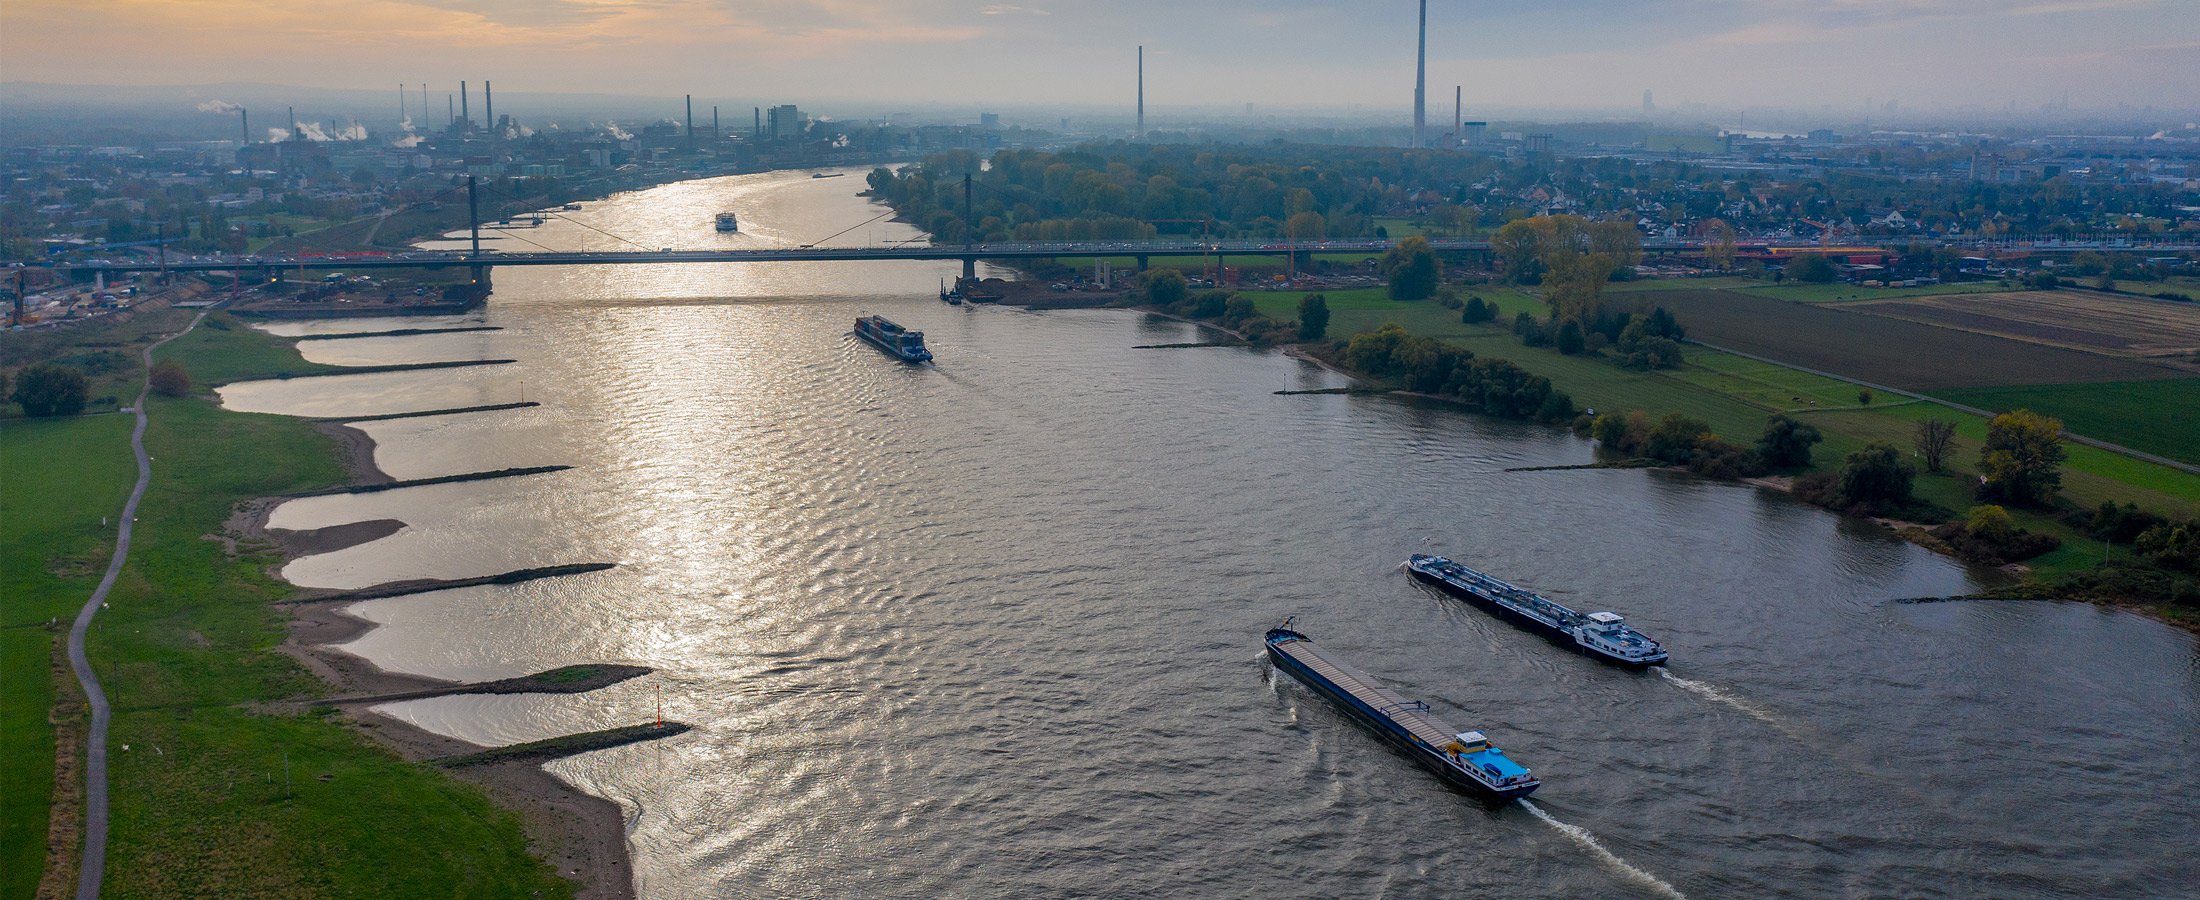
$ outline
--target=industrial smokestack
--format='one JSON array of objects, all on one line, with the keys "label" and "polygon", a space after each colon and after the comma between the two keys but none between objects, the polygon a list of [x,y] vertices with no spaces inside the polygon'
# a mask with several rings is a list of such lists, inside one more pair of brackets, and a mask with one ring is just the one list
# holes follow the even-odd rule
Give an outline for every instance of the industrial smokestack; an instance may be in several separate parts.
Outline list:
[{"label": "industrial smokestack", "polygon": [[400,97],[400,123],[402,124],[406,118],[406,90],[401,82],[399,91]]},{"label": "industrial smokestack", "polygon": [[[486,79],[484,83],[485,107],[485,122],[488,127],[495,130],[497,122],[493,109],[492,83]],[[503,137],[500,130],[492,136],[498,138]]]},{"label": "industrial smokestack", "polygon": [[713,116],[713,128],[711,136],[714,143],[718,141],[722,135],[720,130],[719,107],[714,104],[712,108]]},{"label": "industrial smokestack", "polygon": [[467,82],[462,81],[459,94],[460,110],[459,118],[463,128],[471,130],[470,114],[468,107],[468,93]]},{"label": "industrial smokestack", "polygon": [[1451,133],[1454,147],[1458,146],[1463,132],[1463,111],[1462,102],[1463,86],[1455,85],[1455,100],[1454,127]]},{"label": "industrial smokestack", "polygon": [[1421,0],[1419,7],[1419,19],[1416,84],[1414,95],[1414,117],[1412,137],[1414,147],[1418,148],[1423,145],[1426,120],[1425,109],[1426,52],[1426,0]]},{"label": "industrial smokestack", "polygon": [[1143,48],[1141,44],[1138,48],[1137,77],[1137,104],[1135,136],[1142,139],[1146,133],[1144,121],[1143,82]]},{"label": "industrial smokestack", "polygon": [[239,111],[243,143],[248,145],[252,143],[249,125],[249,118],[248,111],[240,106]]},{"label": "industrial smokestack", "polygon": [[755,119],[754,132],[755,137],[760,139],[762,135],[761,122],[760,107],[752,107]]},{"label": "industrial smokestack", "polygon": [[298,139],[298,131],[294,107],[285,107],[288,113],[290,126],[289,134],[287,139],[294,140]]},{"label": "industrial smokestack", "polygon": [[687,94],[686,99],[686,123],[688,148],[691,152],[695,146],[695,130],[692,103],[692,94]]}]

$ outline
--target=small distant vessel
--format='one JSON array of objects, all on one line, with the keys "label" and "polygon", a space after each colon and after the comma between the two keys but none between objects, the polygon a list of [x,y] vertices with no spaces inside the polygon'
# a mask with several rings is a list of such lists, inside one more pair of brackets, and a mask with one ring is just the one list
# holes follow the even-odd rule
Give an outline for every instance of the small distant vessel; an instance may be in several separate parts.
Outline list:
[{"label": "small distant vessel", "polygon": [[951,305],[962,305],[964,301],[958,286],[957,290],[950,291],[942,279],[939,296],[941,300]]},{"label": "small distant vessel", "polygon": [[739,227],[736,213],[728,211],[717,214],[715,218],[715,227],[718,232],[739,232]]},{"label": "small distant vessel", "polygon": [[1266,632],[1267,653],[1275,664],[1329,699],[1381,737],[1400,748],[1451,784],[1509,800],[1530,794],[1540,786],[1540,780],[1493,745],[1481,731],[1457,731],[1432,716],[1426,703],[1408,701],[1386,688],[1380,687],[1372,676],[1337,661],[1292,628],[1288,619],[1283,626]]},{"label": "small distant vessel", "polygon": [[842,177],[847,173],[814,173],[811,177],[814,179],[830,178],[837,177]]},{"label": "small distant vessel", "polygon": [[563,211],[578,211],[582,209],[582,205],[579,203],[566,203],[559,208]]},{"label": "small distant vessel", "polygon": [[1410,572],[1502,618],[1507,618],[1538,634],[1607,662],[1636,667],[1665,663],[1668,655],[1657,642],[1625,625],[1623,617],[1610,612],[1581,613],[1535,593],[1505,582],[1444,557],[1415,553],[1406,563]]},{"label": "small distant vessel", "polygon": [[854,331],[857,336],[909,362],[926,362],[933,359],[933,355],[924,345],[922,333],[907,330],[881,316],[873,315],[855,319]]}]

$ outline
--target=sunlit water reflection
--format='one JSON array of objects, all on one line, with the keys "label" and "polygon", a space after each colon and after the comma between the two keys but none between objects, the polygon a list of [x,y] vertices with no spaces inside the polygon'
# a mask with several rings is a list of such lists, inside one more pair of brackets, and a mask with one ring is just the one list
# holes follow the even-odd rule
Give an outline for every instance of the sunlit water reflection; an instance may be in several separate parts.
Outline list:
[{"label": "sunlit water reflection", "polygon": [[[650,664],[659,674],[582,697],[446,697],[385,708],[427,728],[492,745],[647,719],[658,703],[697,732],[553,764],[561,778],[628,805],[641,894],[652,897],[878,896],[1653,897],[1656,891],[1517,806],[1490,807],[1450,792],[1287,679],[1264,681],[1259,634],[1291,613],[1317,639],[1463,726],[1483,728],[1545,779],[1538,806],[1689,897],[2155,897],[2192,894],[2198,674],[2191,637],[2126,614],[2058,604],[1889,604],[1975,585],[1961,566],[1771,493],[1645,471],[1504,472],[1507,467],[1587,462],[1589,445],[1559,431],[1383,398],[1274,395],[1340,380],[1283,356],[1232,349],[1134,351],[1132,345],[1196,340],[1190,327],[1118,311],[1032,312],[942,306],[930,292],[952,263],[503,270],[485,313],[436,322],[292,323],[290,332],[487,322],[502,332],[304,343],[312,359],[351,363],[479,356],[520,360],[507,366],[245,384],[223,391],[232,408],[333,416],[540,399],[540,408],[368,424],[383,468],[401,478],[537,464],[576,465],[561,474],[290,502],[274,524],[300,528],[388,516],[411,526],[381,542],[292,562],[287,578],[332,588],[598,559],[620,567],[592,575],[366,602],[358,611],[382,625],[348,647],[390,669],[475,680],[594,660]],[[852,178],[811,181],[798,173],[679,184],[589,205],[582,218],[645,245],[806,242],[874,214]],[[1603,668],[1414,585],[1398,563],[1430,546],[1560,597],[1621,611],[1673,650],[1672,678]],[[909,368],[846,336],[852,318],[868,310],[926,332],[939,364]],[[552,246],[621,247],[597,232],[557,223],[524,234]],[[738,208],[749,234],[710,233],[718,208]],[[871,240],[910,236],[881,222]]]}]

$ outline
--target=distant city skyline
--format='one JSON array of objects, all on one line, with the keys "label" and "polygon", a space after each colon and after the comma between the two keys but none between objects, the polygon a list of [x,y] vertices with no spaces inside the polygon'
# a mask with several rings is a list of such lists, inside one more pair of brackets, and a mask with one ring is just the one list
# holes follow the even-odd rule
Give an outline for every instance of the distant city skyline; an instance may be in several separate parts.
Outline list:
[{"label": "distant city skyline", "polygon": [[[517,91],[783,96],[807,103],[929,101],[1005,106],[1134,104],[1134,47],[1146,47],[1145,102],[1155,108],[1259,103],[1263,108],[1353,105],[1411,111],[1417,0],[1341,4],[1296,0],[1231,0],[1190,6],[1135,0],[1102,3],[837,0],[767,3],[756,0],[500,0],[465,5],[454,0],[233,0],[223,3],[14,0],[0,14],[0,76],[12,81],[147,85],[253,81],[343,89],[490,77]],[[1908,109],[2036,107],[2068,96],[2073,108],[2200,107],[2200,18],[2186,0],[1715,0],[1681,4],[1636,0],[1558,0],[1531,8],[1480,0],[1431,0],[1428,5],[1428,80],[1464,86],[1466,107],[1634,108],[1648,90],[1664,109],[1689,105],[1863,108],[1867,96]]]}]

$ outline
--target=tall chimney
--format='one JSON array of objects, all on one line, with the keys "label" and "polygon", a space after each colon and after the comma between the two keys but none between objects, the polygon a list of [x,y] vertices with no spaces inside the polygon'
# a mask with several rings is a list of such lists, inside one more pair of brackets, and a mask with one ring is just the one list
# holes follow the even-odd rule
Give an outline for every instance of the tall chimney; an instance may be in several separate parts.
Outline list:
[{"label": "tall chimney", "polygon": [[295,114],[294,107],[287,107],[290,125],[290,132],[287,139],[294,140],[299,138]]},{"label": "tall chimney", "polygon": [[686,99],[686,124],[688,149],[692,151],[695,146],[695,130],[692,105],[692,94],[687,94]]},{"label": "tall chimney", "polygon": [[406,120],[406,90],[401,82],[399,91],[400,97],[400,125]]},{"label": "tall chimney", "polygon": [[1463,86],[1455,85],[1455,100],[1454,127],[1451,133],[1454,147],[1459,145],[1463,130],[1463,109],[1461,99],[1463,91]]},{"label": "tall chimney", "polygon": [[1143,48],[1141,44],[1138,48],[1137,79],[1137,106],[1135,136],[1141,139],[1145,137],[1143,90]]},{"label": "tall chimney", "polygon": [[760,139],[762,136],[760,107],[752,107],[755,119],[754,132],[756,137]]},{"label": "tall chimney", "polygon": [[1414,117],[1412,137],[1414,148],[1423,146],[1426,120],[1425,108],[1426,44],[1426,0],[1421,0],[1419,7],[1419,21],[1416,82],[1414,97]]},{"label": "tall chimney", "polygon": [[460,121],[464,130],[471,130],[470,113],[468,109],[468,93],[467,82],[462,81],[459,94],[460,110]]},{"label": "tall chimney", "polygon": [[719,107],[714,104],[712,108],[713,116],[713,129],[711,135],[712,140],[715,144],[721,137],[719,114]]},{"label": "tall chimney", "polygon": [[484,83],[485,107],[485,124],[494,131],[493,138],[502,138],[501,130],[496,130],[496,121],[493,109],[492,83],[486,79]]}]

